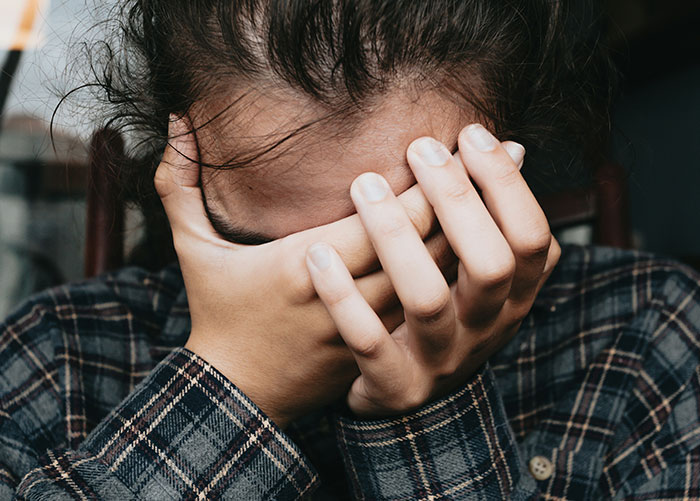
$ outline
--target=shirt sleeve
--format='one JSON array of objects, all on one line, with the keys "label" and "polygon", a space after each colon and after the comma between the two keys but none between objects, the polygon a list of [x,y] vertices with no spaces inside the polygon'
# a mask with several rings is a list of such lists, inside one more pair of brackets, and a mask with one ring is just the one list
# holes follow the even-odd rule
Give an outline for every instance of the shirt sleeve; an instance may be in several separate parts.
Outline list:
[{"label": "shirt sleeve", "polygon": [[249,399],[213,367],[190,351],[180,348],[171,353],[150,374],[87,438],[77,450],[47,452],[38,457],[38,466],[24,476],[16,491],[17,499],[175,499],[186,498],[209,499],[297,499],[314,490],[318,483],[317,473],[296,445]]},{"label": "shirt sleeve", "polygon": [[407,415],[395,418],[372,421],[360,421],[338,412],[336,423],[337,436],[347,475],[356,499],[398,500],[403,499],[511,499],[516,500],[535,499],[538,492],[536,482],[524,467],[490,367],[487,363],[460,389]]}]

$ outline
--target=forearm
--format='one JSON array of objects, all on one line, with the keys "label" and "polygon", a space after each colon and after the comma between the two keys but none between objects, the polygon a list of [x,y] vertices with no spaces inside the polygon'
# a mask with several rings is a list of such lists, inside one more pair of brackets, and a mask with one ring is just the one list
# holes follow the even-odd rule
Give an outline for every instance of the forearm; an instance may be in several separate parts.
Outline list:
[{"label": "forearm", "polygon": [[242,393],[211,366],[189,351],[179,348],[161,362],[136,390],[95,429],[76,451],[50,451],[39,456],[38,466],[25,476],[17,488],[17,497],[24,499],[69,498],[73,496],[104,499],[147,499],[194,496],[257,499],[295,499],[317,487],[317,474],[296,445]]}]

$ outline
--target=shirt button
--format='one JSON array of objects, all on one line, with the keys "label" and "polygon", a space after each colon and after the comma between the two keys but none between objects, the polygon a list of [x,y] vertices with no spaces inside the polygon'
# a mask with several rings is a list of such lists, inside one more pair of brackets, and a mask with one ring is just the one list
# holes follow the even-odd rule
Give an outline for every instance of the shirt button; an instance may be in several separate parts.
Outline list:
[{"label": "shirt button", "polygon": [[535,456],[530,460],[529,465],[529,470],[533,477],[537,480],[545,480],[551,477],[553,473],[553,466],[550,460],[545,457],[541,456]]}]

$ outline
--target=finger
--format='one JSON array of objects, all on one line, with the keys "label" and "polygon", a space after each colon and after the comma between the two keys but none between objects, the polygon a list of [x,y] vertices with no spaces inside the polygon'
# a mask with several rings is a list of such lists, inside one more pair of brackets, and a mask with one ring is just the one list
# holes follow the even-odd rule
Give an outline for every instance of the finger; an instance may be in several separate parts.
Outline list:
[{"label": "finger", "polygon": [[[360,277],[378,268],[378,260],[375,252],[358,215],[353,215],[324,226],[318,227],[293,235],[304,248],[313,243],[319,241],[333,242],[333,246],[340,256],[350,272],[355,277]],[[420,237],[424,239],[433,233],[437,228],[436,218],[432,207],[425,197],[420,187],[416,184],[397,197],[403,206],[405,211]]]},{"label": "finger", "polygon": [[428,137],[415,140],[408,148],[407,159],[410,167],[429,201],[433,205],[442,229],[459,260],[463,272],[459,276],[455,297],[459,320],[466,324],[481,323],[497,315],[508,296],[515,266],[515,262],[510,246],[488,211],[471,181],[458,155],[451,155],[443,144]]},{"label": "finger", "polygon": [[[374,311],[378,313],[384,322],[387,329],[390,333],[401,323],[405,321],[401,304],[397,296],[390,278],[384,270],[380,270],[356,279],[355,284],[362,295]],[[443,234],[436,234],[426,242],[426,246],[436,262],[447,282],[451,283],[456,280],[458,263]],[[385,316],[387,312],[401,307],[401,320],[399,324],[387,323]],[[438,258],[434,257],[437,255],[444,257]]]},{"label": "finger", "polygon": [[551,275],[559,261],[562,252],[560,244],[553,235],[552,238],[543,272],[537,287],[537,294],[541,290]]},{"label": "finger", "polygon": [[[532,303],[519,303],[509,299],[505,304],[501,311],[501,315],[490,328],[494,332],[502,333],[492,338],[486,338],[486,342],[477,344],[473,347],[475,352],[481,351],[488,358],[491,354],[501,350],[515,335],[523,321],[531,311],[532,307]],[[561,255],[561,249],[556,239],[552,235],[552,241],[549,250],[546,264],[537,287],[538,294],[554,270],[558,262]]]},{"label": "finger", "polygon": [[154,180],[155,187],[160,197],[169,220],[175,240],[182,233],[190,235],[194,234],[207,239],[216,238],[216,234],[206,214],[199,185],[200,169],[198,163],[198,153],[195,139],[185,118],[170,121],[169,132],[170,139],[167,145],[161,162],[157,169]]},{"label": "finger", "polygon": [[[505,321],[500,326],[496,324],[495,329],[505,333],[497,339],[494,347],[488,351],[488,354],[495,353],[501,350],[517,333],[522,322],[531,309],[531,304],[524,308],[522,303],[520,304],[508,301],[505,308],[504,306],[502,319]],[[546,264],[540,280],[537,286],[537,294],[541,290],[544,285],[555,269],[561,255],[561,247],[553,236],[549,250]]]},{"label": "finger", "polygon": [[352,277],[337,253],[329,245],[318,243],[309,247],[306,257],[306,263],[314,286],[335,324],[338,331],[352,353],[362,374],[373,381],[378,388],[384,388],[391,385],[392,379],[400,375],[405,364],[405,354],[392,338],[377,315],[367,303],[357,289]]},{"label": "finger", "polygon": [[[379,270],[355,279],[355,284],[362,295],[371,307],[384,319],[383,315],[392,308],[400,307],[400,303],[396,294],[392,283],[385,271],[380,268]],[[436,233],[426,239],[425,246],[448,283],[456,281],[458,262],[443,233]],[[309,278],[306,265],[304,262],[304,278],[309,280],[310,293],[305,290],[298,294],[304,297],[303,303],[313,300],[317,294]],[[289,282],[298,282],[303,279],[291,277]],[[401,322],[405,319],[402,313]],[[390,333],[394,329],[388,329]]]},{"label": "finger", "polygon": [[365,173],[358,177],[351,186],[351,197],[382,265],[382,269],[387,273],[403,306],[410,332],[419,346],[419,353],[429,358],[451,346],[455,330],[455,316],[448,284],[409,219],[402,206],[383,177],[375,173]]},{"label": "finger", "polygon": [[[509,299],[504,306],[501,316],[494,327],[496,331],[507,333],[498,343],[499,347],[497,351],[509,341],[515,334],[522,322],[530,312],[532,308],[532,302],[525,303],[514,301]],[[552,235],[552,241],[549,248],[547,260],[541,276],[536,288],[535,296],[538,294],[554,270],[558,262],[561,255],[561,248],[556,239]]]},{"label": "finger", "polygon": [[[355,279],[355,283],[358,289],[373,310],[381,314],[385,311],[400,304],[390,278],[384,270],[380,270]],[[443,233],[436,233],[426,241],[425,246],[448,283],[454,281],[456,277],[457,260],[448,243]]]},{"label": "finger", "polygon": [[481,189],[484,202],[511,247],[516,260],[516,270],[511,290],[510,300],[526,302],[532,300],[545,264],[551,239],[551,234],[547,219],[516,165],[505,149],[493,135],[480,125],[475,124],[465,128],[460,134],[459,142],[460,155],[469,175]]},{"label": "finger", "polygon": [[[333,320],[328,313],[326,306],[319,299],[318,304],[318,310],[314,309],[310,314],[315,316],[312,318],[322,319],[326,320],[319,320],[317,327],[319,331],[332,333],[332,336],[324,342],[334,345],[339,345],[346,346],[345,341],[337,333],[337,328]],[[405,323],[403,309],[397,300],[397,304],[389,310],[378,315],[387,332],[392,332],[397,329],[400,325]]]},{"label": "finger", "polygon": [[[310,229],[291,236],[297,239],[304,248],[313,242],[321,240],[334,242],[334,247],[339,254],[354,277],[360,277],[373,271],[378,268],[378,261],[375,252],[358,215],[354,214],[341,220],[319,227]],[[432,207],[417,183],[397,197],[401,202],[419,234],[424,240],[434,234],[439,227]],[[521,162],[524,149],[516,143],[505,142],[503,147],[508,147],[513,153],[514,161]],[[448,246],[443,248],[454,259],[454,255]],[[433,252],[433,258],[438,257]]]},{"label": "finger", "polygon": [[[334,242],[334,247],[339,254],[354,277],[361,277],[372,272],[378,268],[378,259],[357,214],[335,222],[292,235],[285,238],[296,240],[291,244],[306,247],[314,242],[321,240]],[[420,186],[417,183],[397,197],[401,202],[420,236],[424,239],[434,234],[439,228],[433,208],[426,198]],[[525,150],[515,143],[505,142],[512,153],[515,161],[522,163],[522,156]],[[445,247],[450,256],[454,256],[450,249]]]},{"label": "finger", "polygon": [[518,143],[511,141],[505,141],[501,143],[503,147],[517,166],[520,171],[523,167],[525,155],[525,148]]}]

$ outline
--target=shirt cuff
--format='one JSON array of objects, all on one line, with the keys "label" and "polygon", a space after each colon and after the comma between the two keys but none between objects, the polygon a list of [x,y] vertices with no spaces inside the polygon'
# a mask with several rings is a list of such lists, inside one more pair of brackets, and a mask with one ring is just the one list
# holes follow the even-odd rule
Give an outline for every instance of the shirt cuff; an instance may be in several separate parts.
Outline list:
[{"label": "shirt cuff", "polygon": [[317,472],[290,438],[244,394],[212,366],[189,350],[178,348],[168,355],[121,405],[91,433],[81,448],[107,466],[111,472],[138,497],[146,499],[178,498],[187,492],[199,498],[264,499],[295,499],[313,490],[318,484]]},{"label": "shirt cuff", "polygon": [[336,430],[349,480],[357,499],[472,499],[527,499],[534,496],[535,484],[523,471],[514,436],[510,426],[490,367],[487,363],[462,388],[407,415],[382,420],[364,421],[336,414]]}]

